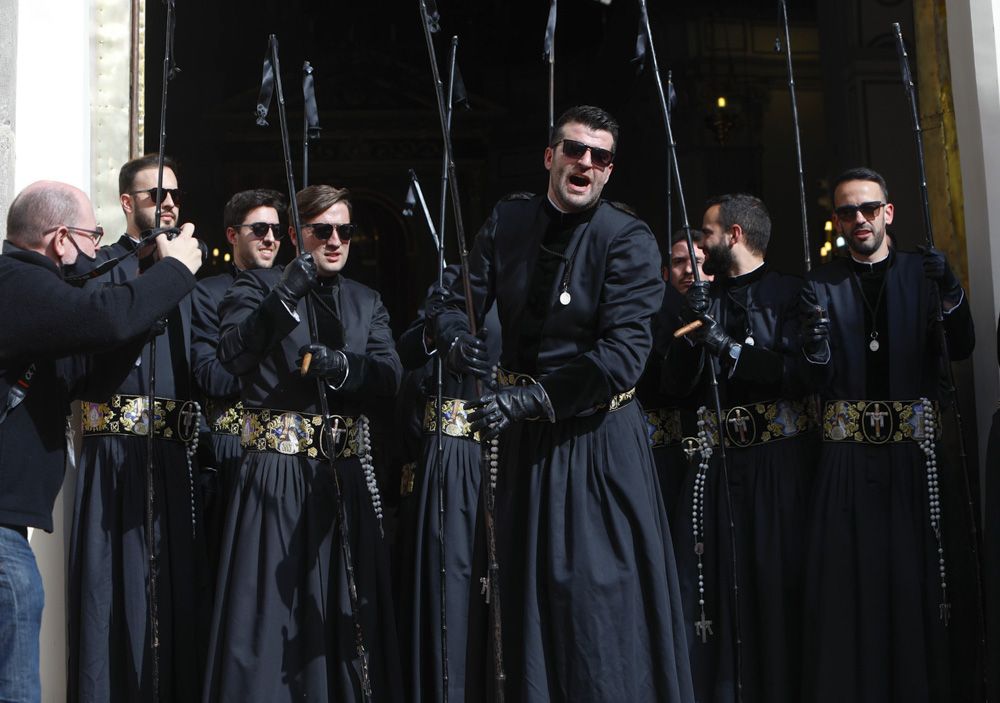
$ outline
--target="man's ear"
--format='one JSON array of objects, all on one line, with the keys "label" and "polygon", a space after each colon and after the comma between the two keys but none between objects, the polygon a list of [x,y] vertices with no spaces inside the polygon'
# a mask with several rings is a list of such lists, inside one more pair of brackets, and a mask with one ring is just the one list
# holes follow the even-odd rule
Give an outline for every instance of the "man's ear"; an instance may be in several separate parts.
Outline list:
[{"label": "man's ear", "polygon": [[121,206],[123,211],[127,214],[131,214],[134,209],[134,201],[131,195],[127,193],[123,193],[119,196]]},{"label": "man's ear", "polygon": [[745,233],[741,225],[737,224],[733,224],[730,229],[730,233],[733,243],[741,243],[745,245]]},{"label": "man's ear", "polygon": [[547,171],[551,169],[554,157],[554,148],[550,146],[545,149],[543,160],[544,166]]},{"label": "man's ear", "polygon": [[227,227],[226,232],[226,237],[228,242],[232,245],[236,244],[236,239],[238,235],[234,227]]}]

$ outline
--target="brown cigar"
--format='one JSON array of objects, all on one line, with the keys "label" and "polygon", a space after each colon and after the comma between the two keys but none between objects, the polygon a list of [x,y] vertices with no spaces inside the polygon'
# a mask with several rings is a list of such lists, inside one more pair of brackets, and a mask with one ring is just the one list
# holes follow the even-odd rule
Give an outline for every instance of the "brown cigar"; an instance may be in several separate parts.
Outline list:
[{"label": "brown cigar", "polygon": [[679,338],[688,334],[700,328],[703,324],[701,320],[695,320],[677,329],[673,334],[674,338]]},{"label": "brown cigar", "polygon": [[308,372],[312,358],[311,352],[307,352],[303,357],[301,369],[300,370],[300,375],[305,376]]}]

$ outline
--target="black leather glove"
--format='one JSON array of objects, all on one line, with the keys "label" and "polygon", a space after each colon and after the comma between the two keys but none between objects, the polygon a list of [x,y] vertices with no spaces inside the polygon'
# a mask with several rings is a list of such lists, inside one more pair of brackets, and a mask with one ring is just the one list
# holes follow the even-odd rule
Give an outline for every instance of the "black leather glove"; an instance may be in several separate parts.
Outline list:
[{"label": "black leather glove", "polygon": [[800,306],[800,333],[803,351],[808,358],[815,360],[824,360],[829,359],[830,349],[829,343],[830,333],[830,319],[826,310],[817,305],[810,305],[804,301]]},{"label": "black leather glove", "polygon": [[542,419],[554,422],[554,412],[547,394],[540,384],[535,383],[524,386],[505,387],[485,394],[478,400],[468,404],[467,409],[471,411],[467,415],[472,432],[478,432],[484,439],[491,439],[497,436],[514,422],[530,419]]},{"label": "black leather glove", "polygon": [[732,351],[737,342],[726,333],[721,324],[705,313],[698,317],[702,322],[702,326],[689,335],[693,342],[701,344],[714,355],[721,358],[732,358]]},{"label": "black leather glove", "polygon": [[285,266],[281,280],[273,289],[276,294],[289,309],[294,311],[300,299],[315,286],[317,279],[317,268],[311,253],[307,252],[298,256]]},{"label": "black leather glove", "polygon": [[709,282],[703,280],[692,283],[685,295],[686,307],[697,317],[708,312],[710,299],[709,292]]},{"label": "black leather glove", "polygon": [[489,377],[490,373],[489,349],[485,342],[487,331],[482,327],[476,335],[465,333],[461,334],[450,344],[450,348],[446,351],[445,364],[450,371],[457,374],[467,374],[485,379]]},{"label": "black leather glove", "polygon": [[922,247],[917,247],[923,253],[923,267],[925,276],[936,283],[943,297],[956,296],[961,288],[961,284],[951,269],[943,252],[934,247]]},{"label": "black leather glove", "polygon": [[299,350],[299,357],[295,363],[301,371],[305,355],[312,354],[308,369],[301,375],[327,379],[335,385],[342,383],[348,372],[348,361],[344,353],[331,349],[325,345],[317,343],[303,346]]}]

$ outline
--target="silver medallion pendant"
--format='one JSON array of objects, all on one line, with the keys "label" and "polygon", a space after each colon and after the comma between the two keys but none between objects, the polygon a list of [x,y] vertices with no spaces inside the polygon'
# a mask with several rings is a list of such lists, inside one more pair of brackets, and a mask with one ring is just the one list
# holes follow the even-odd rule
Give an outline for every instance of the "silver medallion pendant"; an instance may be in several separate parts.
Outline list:
[{"label": "silver medallion pendant", "polygon": [[880,345],[876,338],[872,338],[868,346],[871,351],[874,352],[879,351]]},{"label": "silver medallion pendant", "polygon": [[753,337],[749,335],[746,338],[744,343],[749,346],[753,346],[755,345],[755,341]]},{"label": "silver medallion pendant", "polygon": [[564,306],[569,305],[572,299],[568,291],[564,290],[559,297],[559,302]]}]

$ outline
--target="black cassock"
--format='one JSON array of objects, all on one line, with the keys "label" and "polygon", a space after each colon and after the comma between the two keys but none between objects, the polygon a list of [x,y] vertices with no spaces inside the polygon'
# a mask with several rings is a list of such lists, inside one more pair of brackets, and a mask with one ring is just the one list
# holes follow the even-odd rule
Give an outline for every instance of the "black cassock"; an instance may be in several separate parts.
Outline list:
[{"label": "black cassock", "polygon": [[[423,309],[412,325],[400,336],[398,348],[405,367],[420,366],[420,406],[411,409],[420,428],[422,442],[417,455],[411,496],[403,499],[398,530],[402,570],[398,604],[404,671],[412,703],[428,703],[442,700],[441,589],[439,528],[438,449],[436,428],[436,378],[434,356],[427,354],[424,343],[425,321]],[[441,458],[445,501],[444,532],[447,609],[449,700],[464,701],[465,695],[470,603],[481,600],[479,577],[483,575],[474,558],[481,475],[481,445],[470,436],[456,436],[466,423],[464,410],[458,410],[455,401],[467,401],[476,398],[474,379],[457,377],[445,370],[442,387],[445,411]],[[499,359],[500,325],[493,307],[485,318],[492,363]],[[454,280],[455,268],[446,271],[446,284],[462,285]]]},{"label": "black cassock", "polygon": [[[356,656],[354,627],[339,536],[340,529],[330,464],[324,460],[269,451],[247,450],[231,495],[223,537],[212,624],[204,701],[288,701],[361,701],[360,681],[352,665]],[[310,341],[304,300],[298,304],[298,322],[270,290],[281,277],[280,268],[243,272],[226,295],[221,306],[220,358],[240,379],[244,407],[319,415],[316,379],[301,376],[296,365],[299,349]],[[328,280],[314,294],[321,342],[348,355],[350,371],[341,389],[328,391],[330,413],[346,417],[370,415],[379,398],[391,397],[399,386],[401,367],[393,345],[388,315],[377,292],[341,276]],[[375,701],[400,701],[402,696],[387,550],[371,494],[357,456],[335,460],[346,512],[364,641],[367,647]],[[252,315],[250,328],[239,324]]]},{"label": "black cassock", "polygon": [[[78,468],[69,564],[69,638],[68,701],[152,701],[148,596],[148,555],[145,524],[147,436],[136,434],[88,434],[89,405],[83,404],[84,434]],[[185,442],[157,437],[154,441],[154,529],[158,550],[159,680],[161,701],[190,701],[199,695],[205,632],[201,607],[206,597],[199,497],[195,489],[198,480],[196,463],[189,465]],[[190,295],[166,317],[165,331],[156,338],[156,397],[191,400],[189,361],[190,337]],[[115,393],[147,395],[151,347],[147,343],[130,374]],[[137,258],[129,258],[105,275],[87,282],[88,287],[128,281],[137,276]],[[98,262],[134,249],[134,243],[124,234],[118,242],[99,250]],[[86,268],[78,259],[77,271]]]},{"label": "black cassock", "polygon": [[[968,523],[962,509],[960,472],[949,469],[938,443],[937,458],[951,622],[947,628],[941,617],[942,592],[937,539],[931,527],[927,459],[915,441],[905,440],[876,445],[846,441],[822,441],[808,530],[804,600],[804,700],[819,702],[966,701],[975,685],[975,593],[969,570]],[[921,255],[891,251],[889,258],[872,266],[842,259],[812,270],[804,294],[830,312],[832,360],[806,366],[824,400],[936,400],[941,376],[941,351],[932,326],[939,303],[937,287],[923,276]],[[944,318],[952,360],[968,357],[975,343],[968,302],[964,299]],[[873,332],[878,343],[876,351],[870,349]]]},{"label": "black cassock", "polygon": [[664,358],[673,338],[673,333],[680,325],[680,311],[683,297],[669,284],[665,288],[663,303],[652,324],[653,334],[653,349],[637,388],[637,396],[647,417],[647,426],[663,500],[668,513],[675,546],[677,545],[677,520],[682,510],[679,504],[686,475],[690,466],[697,463],[697,453],[691,451],[690,439],[697,434],[697,408],[702,396],[694,391],[681,398],[665,388],[664,380]]},{"label": "black cassock", "polygon": [[[639,403],[627,402],[612,412],[606,406],[613,397],[636,386],[651,346],[650,320],[660,306],[663,290],[656,244],[648,226],[606,202],[585,213],[562,216],[542,197],[501,200],[477,237],[470,264],[474,308],[480,321],[495,299],[502,328],[502,366],[538,377],[553,404],[556,422],[518,422],[501,436],[497,508],[497,533],[507,701],[693,701],[678,586],[669,529]],[[446,344],[467,326],[460,292],[454,293],[440,317],[439,340]],[[483,689],[471,689],[468,700],[485,700]]]},{"label": "black cassock", "polygon": [[[732,432],[726,446],[728,497],[718,447],[714,450],[705,481],[703,505],[696,489],[697,466],[688,472],[683,489],[675,536],[695,690],[699,702],[735,702],[737,678],[736,625],[730,519],[734,522],[740,616],[742,700],[747,702],[792,703],[800,700],[803,533],[818,438],[815,431],[806,431],[802,385],[798,372],[797,312],[802,280],[777,273],[763,264],[753,271],[734,278],[718,277],[711,285],[710,313],[743,348],[735,367],[729,359],[716,366],[722,413]],[[672,341],[665,362],[665,387],[681,396],[694,387],[714,418],[714,401],[703,366],[706,356],[701,348],[682,338]],[[799,401],[798,412],[776,413],[766,428],[760,415],[749,426],[734,424],[755,408],[764,408],[778,401]],[[698,629],[701,616],[697,543],[703,544],[705,618],[712,621],[710,634]],[[750,437],[765,434],[776,439],[750,445]],[[703,524],[704,534],[695,539],[692,518]],[[737,445],[744,436],[748,444]]]},{"label": "black cassock", "polygon": [[217,356],[219,333],[219,305],[239,271],[233,265],[225,272],[200,280],[191,297],[192,319],[191,367],[197,393],[211,432],[205,437],[210,445],[206,453],[215,472],[214,479],[204,493],[204,529],[209,572],[214,582],[217,568],[219,545],[225,520],[225,510],[231,487],[242,458],[239,434],[217,430],[224,425],[238,424],[239,418],[234,416],[233,406],[240,400],[239,380],[223,368]]}]

